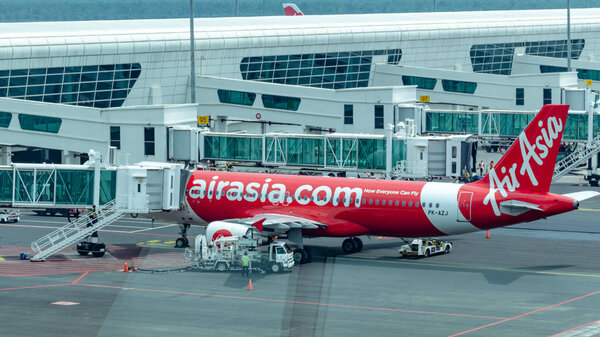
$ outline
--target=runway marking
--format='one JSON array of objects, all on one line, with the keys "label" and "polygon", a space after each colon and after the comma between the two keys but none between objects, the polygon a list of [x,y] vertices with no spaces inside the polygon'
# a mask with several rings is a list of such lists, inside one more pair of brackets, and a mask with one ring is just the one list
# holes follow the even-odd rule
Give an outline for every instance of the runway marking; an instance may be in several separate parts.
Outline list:
[{"label": "runway marking", "polygon": [[411,313],[436,315],[466,317],[471,318],[498,319],[504,319],[500,317],[473,315],[437,312],[434,312],[411,310],[390,308],[374,307],[347,305],[326,303],[310,302],[274,299],[251,297],[236,296],[213,294],[198,293],[163,290],[125,287],[109,286],[103,285],[83,284],[79,283],[75,286],[92,287],[125,290],[130,290],[146,292],[173,294],[208,297],[245,300],[267,302],[303,304],[309,305],[344,308],[372,310]]},{"label": "runway marking", "polygon": [[363,261],[382,263],[402,264],[440,267],[458,269],[482,270],[497,271],[501,271],[523,273],[568,276],[570,276],[600,278],[600,274],[593,274],[577,273],[563,272],[541,271],[522,269],[499,268],[489,267],[478,267],[466,266],[447,264],[403,261],[383,260],[379,260],[371,258],[355,257],[343,257],[337,256],[336,259],[346,260]]},{"label": "runway marking", "polygon": [[59,301],[50,303],[52,305],[69,306],[81,304],[77,302],[65,301]]},{"label": "runway marking", "polygon": [[558,336],[567,332],[568,332],[580,329],[584,327],[598,323],[600,323],[600,320],[596,320],[598,321],[595,321],[578,326],[561,332],[555,334],[548,337],[553,337]]},{"label": "runway marking", "polygon": [[138,230],[132,231],[132,233],[138,233],[146,231],[156,230],[169,227],[177,226],[179,224],[168,224],[163,226],[151,228],[146,228]]},{"label": "runway marking", "polygon": [[[166,234],[154,233],[138,233],[125,231],[111,230],[99,230],[99,232],[115,233],[120,234],[146,235],[151,236],[177,237],[180,237],[177,235]],[[0,224],[0,227],[6,227],[27,228],[50,229],[58,229],[61,227],[48,226],[24,225],[4,224]]]},{"label": "runway marking", "polygon": [[31,286],[20,287],[8,288],[0,288],[0,292],[1,291],[19,290],[26,289],[43,288],[52,287],[56,287],[70,285],[68,284],[51,284],[49,285]]},{"label": "runway marking", "polygon": [[600,212],[600,209],[590,209],[580,208],[577,210],[583,211],[587,211]]},{"label": "runway marking", "polygon": [[508,318],[492,323],[468,330],[455,334],[448,336],[453,337],[465,334],[482,329],[488,327],[497,325],[506,322],[518,319],[532,314],[546,310],[571,302],[591,296],[595,295],[600,293],[600,291],[596,291],[576,298],[571,299],[558,303],[542,308],[522,314],[514,317]]},{"label": "runway marking", "polygon": [[73,285],[77,284],[77,282],[78,282],[90,272],[88,271],[87,271],[84,273],[74,281],[70,284]]}]

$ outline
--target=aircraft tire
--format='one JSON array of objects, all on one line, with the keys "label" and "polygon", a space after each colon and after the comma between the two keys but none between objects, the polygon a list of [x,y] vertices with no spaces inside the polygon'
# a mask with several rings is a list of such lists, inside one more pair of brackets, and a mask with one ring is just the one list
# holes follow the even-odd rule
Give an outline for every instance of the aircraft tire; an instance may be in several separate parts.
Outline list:
[{"label": "aircraft tire", "polygon": [[447,255],[450,251],[450,246],[447,245],[445,248],[445,252]]},{"label": "aircraft tire", "polygon": [[357,244],[353,239],[349,238],[347,239],[345,239],[342,243],[342,249],[345,253],[350,254],[348,253],[353,253],[357,251]]},{"label": "aircraft tire", "polygon": [[425,251],[425,255],[423,256],[428,257],[430,256],[430,250],[429,249]]},{"label": "aircraft tire", "polygon": [[353,240],[355,241],[357,248],[356,247],[356,252],[358,252],[362,251],[363,247],[363,242],[360,238],[354,237]]},{"label": "aircraft tire", "polygon": [[308,251],[304,249],[300,248],[299,248],[294,251],[294,260],[295,264],[304,264],[310,262],[310,259]]},{"label": "aircraft tire", "polygon": [[176,240],[175,247],[178,248],[183,248],[188,247],[189,242],[187,238],[179,238]]}]

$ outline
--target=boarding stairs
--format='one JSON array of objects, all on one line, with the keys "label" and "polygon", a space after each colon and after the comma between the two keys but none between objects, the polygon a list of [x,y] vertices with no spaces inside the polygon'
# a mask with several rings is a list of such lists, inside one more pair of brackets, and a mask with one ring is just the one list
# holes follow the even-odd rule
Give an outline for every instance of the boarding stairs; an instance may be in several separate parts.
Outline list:
[{"label": "boarding stairs", "polygon": [[124,214],[121,209],[117,208],[116,199],[97,209],[97,217],[95,223],[93,220],[89,211],[82,214],[75,220],[64,226],[46,235],[32,243],[31,247],[35,255],[33,256],[32,261],[41,261],[67,247],[80,241],[86,237],[121,218]]},{"label": "boarding stairs", "polygon": [[585,146],[581,146],[569,155],[560,161],[556,164],[552,181],[555,181],[577,167],[582,163],[590,158],[594,155],[600,152],[600,134],[594,138],[590,144],[586,144]]}]

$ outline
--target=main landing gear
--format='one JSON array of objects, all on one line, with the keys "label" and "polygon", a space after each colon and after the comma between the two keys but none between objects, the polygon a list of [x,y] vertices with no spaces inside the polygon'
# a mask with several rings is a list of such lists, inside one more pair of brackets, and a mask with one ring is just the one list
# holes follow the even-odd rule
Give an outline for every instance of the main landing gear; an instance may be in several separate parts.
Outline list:
[{"label": "main landing gear", "polygon": [[190,224],[179,224],[181,237],[176,240],[175,244],[175,248],[185,248],[189,247],[189,241],[187,238],[187,231],[190,227]]},{"label": "main landing gear", "polygon": [[342,243],[342,250],[347,254],[359,252],[363,249],[363,243],[361,239],[356,237],[351,237],[347,239],[345,239]]},{"label": "main landing gear", "polygon": [[295,248],[293,255],[295,264],[303,264],[311,262],[312,258],[312,254],[307,250],[303,248],[297,248],[296,250]]}]

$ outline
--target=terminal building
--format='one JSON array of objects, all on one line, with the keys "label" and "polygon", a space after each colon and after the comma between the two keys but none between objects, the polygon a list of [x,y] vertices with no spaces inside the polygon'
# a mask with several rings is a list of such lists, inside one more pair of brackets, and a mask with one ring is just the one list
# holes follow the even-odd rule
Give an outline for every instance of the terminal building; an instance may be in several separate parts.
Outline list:
[{"label": "terminal building", "polygon": [[[567,72],[567,19],[565,10],[554,10],[294,16],[195,19],[195,88],[191,88],[189,19],[66,22],[0,23],[0,158],[4,164],[20,151],[42,148],[40,161],[75,163],[88,148],[107,154],[112,145],[117,155],[131,162],[171,160],[169,129],[197,127],[196,117],[209,117],[212,132],[321,134],[330,133],[385,135],[385,127],[413,119],[417,133],[487,133],[502,137],[501,126],[513,137],[544,104],[570,102],[570,92],[588,88],[569,120],[573,141],[588,141],[600,132],[600,118],[594,107],[600,80],[600,9],[575,9],[571,11],[571,72]],[[198,102],[190,105],[192,89]]]}]

